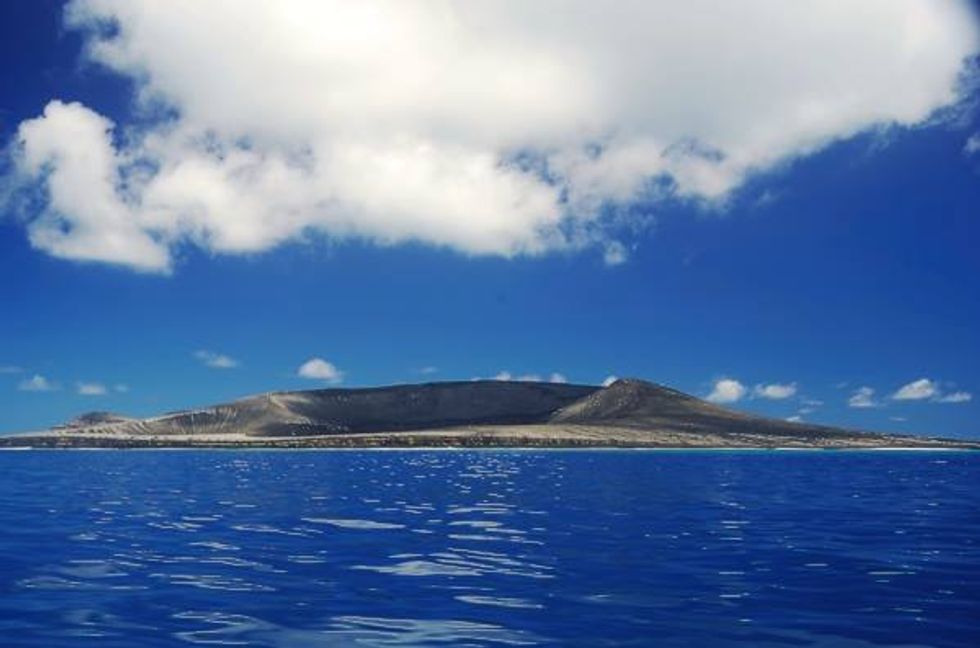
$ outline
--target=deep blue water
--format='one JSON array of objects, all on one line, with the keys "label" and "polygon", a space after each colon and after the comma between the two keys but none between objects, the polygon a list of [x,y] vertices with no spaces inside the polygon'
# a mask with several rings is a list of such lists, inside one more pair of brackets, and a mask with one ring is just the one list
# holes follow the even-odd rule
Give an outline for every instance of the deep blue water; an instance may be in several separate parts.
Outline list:
[{"label": "deep blue water", "polygon": [[0,647],[241,645],[286,647],[424,645],[845,646],[979,646],[980,642],[980,453],[792,452],[487,451],[261,452],[25,451],[0,454]]}]

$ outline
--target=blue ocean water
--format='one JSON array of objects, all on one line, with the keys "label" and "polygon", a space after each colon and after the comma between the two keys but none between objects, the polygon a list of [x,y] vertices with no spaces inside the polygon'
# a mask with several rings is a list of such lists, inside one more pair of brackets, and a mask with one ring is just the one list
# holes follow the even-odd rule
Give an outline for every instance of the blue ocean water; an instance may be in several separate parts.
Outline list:
[{"label": "blue ocean water", "polygon": [[699,646],[980,646],[980,452],[395,451],[25,451],[0,454],[0,646],[182,646],[187,644],[253,646]]}]

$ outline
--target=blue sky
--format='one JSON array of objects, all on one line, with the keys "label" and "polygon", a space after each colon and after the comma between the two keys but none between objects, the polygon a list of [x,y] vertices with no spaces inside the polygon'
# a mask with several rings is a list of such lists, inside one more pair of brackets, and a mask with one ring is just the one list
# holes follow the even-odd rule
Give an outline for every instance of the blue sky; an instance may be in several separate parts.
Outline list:
[{"label": "blue sky", "polygon": [[[879,76],[905,84],[872,89],[862,110],[828,104],[826,121],[798,123],[747,138],[744,124],[696,94],[678,99],[670,114],[704,109],[704,122],[634,114],[629,106],[649,100],[655,112],[663,102],[613,88],[598,111],[607,120],[580,159],[570,137],[580,116],[566,114],[563,101],[589,83],[550,71],[546,53],[509,25],[510,50],[544,62],[530,92],[560,97],[553,110],[493,121],[512,108],[504,101],[489,117],[467,99],[433,97],[438,124],[419,116],[412,95],[349,88],[358,110],[310,116],[303,103],[309,84],[280,88],[283,103],[212,109],[224,95],[200,98],[220,83],[200,80],[153,48],[167,31],[152,32],[116,3],[77,3],[67,26],[59,2],[12,2],[0,6],[0,134],[5,145],[0,248],[0,432],[37,429],[95,409],[142,415],[216,402],[266,390],[493,377],[502,373],[598,384],[609,376],[638,376],[761,414],[870,429],[980,437],[980,254],[980,154],[967,144],[980,129],[976,90],[962,57],[977,54],[975,29],[964,34],[960,51],[923,51],[915,77],[888,67]],[[816,70],[810,84],[784,83],[809,71],[792,69],[756,89],[761,107],[788,105],[834,70]],[[237,154],[244,162],[220,178],[246,176],[245,185],[206,184],[216,174],[189,175],[188,159],[231,165]],[[102,36],[129,35],[132,49],[109,61],[81,50]],[[93,150],[109,151],[114,180],[101,192],[102,175],[86,176]],[[292,202],[260,190],[270,176],[292,193],[315,196],[308,202]],[[222,63],[233,71],[239,60],[233,35],[210,30],[217,46],[227,37]],[[856,67],[892,64],[886,50],[852,53]],[[341,44],[365,75],[390,61],[359,60],[358,44]],[[615,45],[598,41],[580,55],[615,61]],[[517,150],[530,161],[526,177],[503,162]],[[180,25],[189,18],[176,10],[151,24]],[[371,124],[395,124],[391,140],[362,125]],[[278,110],[288,129],[262,127]],[[289,176],[327,160],[323,174]],[[243,103],[262,88],[242,80]],[[866,37],[891,13],[855,30]],[[511,17],[464,16],[498,26]],[[401,136],[423,144],[387,149]],[[786,29],[819,30],[820,15],[807,27],[787,23]],[[953,70],[955,90],[935,81]],[[692,63],[713,72],[717,56]],[[318,371],[299,371],[311,359],[323,359]],[[524,92],[520,77],[500,92]],[[271,161],[285,149],[282,176]],[[358,25],[363,17],[342,15],[337,22]],[[208,133],[210,148],[193,148]],[[188,57],[198,43],[187,34]]]}]

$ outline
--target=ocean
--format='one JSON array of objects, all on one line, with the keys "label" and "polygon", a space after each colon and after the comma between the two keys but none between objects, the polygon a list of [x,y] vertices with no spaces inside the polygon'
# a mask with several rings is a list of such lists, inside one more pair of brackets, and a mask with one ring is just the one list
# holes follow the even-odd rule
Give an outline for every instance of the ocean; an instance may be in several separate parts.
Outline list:
[{"label": "ocean", "polygon": [[694,646],[975,647],[980,645],[980,452],[747,451],[416,451],[0,451],[0,647],[107,647],[211,645],[296,647],[349,646]]}]

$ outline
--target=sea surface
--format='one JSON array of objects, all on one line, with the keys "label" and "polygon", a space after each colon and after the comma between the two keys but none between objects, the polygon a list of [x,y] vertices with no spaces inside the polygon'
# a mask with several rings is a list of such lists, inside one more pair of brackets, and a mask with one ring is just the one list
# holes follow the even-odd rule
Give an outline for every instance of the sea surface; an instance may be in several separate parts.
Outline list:
[{"label": "sea surface", "polygon": [[0,451],[0,646],[255,646],[298,647],[343,646],[842,646],[980,646],[980,452],[688,451]]}]

